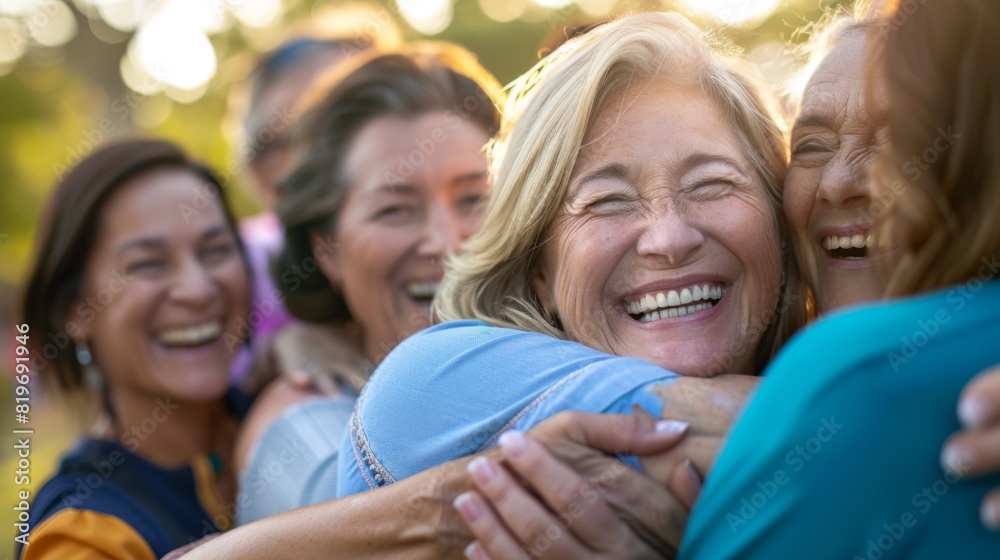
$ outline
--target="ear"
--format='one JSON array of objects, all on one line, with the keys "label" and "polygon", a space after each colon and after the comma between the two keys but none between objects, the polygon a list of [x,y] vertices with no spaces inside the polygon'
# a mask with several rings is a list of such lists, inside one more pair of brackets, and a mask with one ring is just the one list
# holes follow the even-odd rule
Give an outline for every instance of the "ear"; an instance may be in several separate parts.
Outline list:
[{"label": "ear", "polygon": [[316,260],[319,268],[330,283],[339,291],[343,283],[343,272],[338,256],[332,232],[326,235],[326,236],[315,230],[309,232],[309,238],[312,255]]}]

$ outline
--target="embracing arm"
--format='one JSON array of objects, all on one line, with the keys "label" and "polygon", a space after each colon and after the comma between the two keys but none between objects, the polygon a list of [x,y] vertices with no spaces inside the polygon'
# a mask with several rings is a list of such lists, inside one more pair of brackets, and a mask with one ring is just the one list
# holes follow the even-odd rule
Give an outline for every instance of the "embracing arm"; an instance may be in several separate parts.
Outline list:
[{"label": "embracing arm", "polygon": [[197,547],[183,556],[183,560],[218,559],[249,560],[288,557],[304,559],[414,559],[461,558],[463,549],[471,539],[471,535],[451,506],[452,499],[469,486],[465,466],[471,459],[462,459],[446,464],[380,489],[290,511],[236,528]]}]

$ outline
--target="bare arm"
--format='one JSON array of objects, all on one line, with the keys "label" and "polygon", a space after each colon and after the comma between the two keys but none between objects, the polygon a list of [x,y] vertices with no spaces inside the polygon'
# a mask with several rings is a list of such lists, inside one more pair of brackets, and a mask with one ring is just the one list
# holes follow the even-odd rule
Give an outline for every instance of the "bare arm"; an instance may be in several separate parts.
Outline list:
[{"label": "bare arm", "polygon": [[453,498],[470,487],[465,466],[471,458],[448,463],[380,489],[294,510],[239,527],[206,542],[183,556],[183,560],[246,560],[282,558],[314,559],[415,559],[461,558],[463,549],[471,539],[471,534],[452,507]]}]

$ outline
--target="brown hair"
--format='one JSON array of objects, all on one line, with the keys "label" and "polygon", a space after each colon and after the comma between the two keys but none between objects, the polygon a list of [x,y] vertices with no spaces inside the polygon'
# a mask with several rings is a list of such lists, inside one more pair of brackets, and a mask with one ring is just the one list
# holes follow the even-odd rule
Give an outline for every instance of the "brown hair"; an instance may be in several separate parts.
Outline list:
[{"label": "brown hair", "polygon": [[455,118],[470,119],[492,136],[498,128],[500,117],[495,105],[501,90],[499,83],[478,63],[473,55],[459,46],[446,43],[418,43],[393,52],[372,52],[345,63],[334,72],[332,86],[318,86],[321,98],[314,102],[303,118],[305,128],[296,142],[300,153],[295,167],[279,188],[279,199],[275,209],[285,229],[286,235],[284,247],[272,267],[275,282],[284,295],[286,308],[299,319],[312,322],[327,322],[350,319],[350,313],[342,296],[322,274],[315,272],[290,278],[291,271],[316,265],[309,234],[315,232],[327,239],[333,230],[351,179],[345,176],[343,163],[355,136],[365,125],[382,116],[412,117],[435,111],[443,111]]},{"label": "brown hair", "polygon": [[[894,24],[881,61],[892,105],[889,148],[880,158],[877,171],[883,180],[899,181],[902,186],[887,220],[882,225],[883,241],[902,252],[889,277],[888,296],[899,296],[933,290],[982,275],[984,262],[1000,250],[1000,119],[1000,5],[994,0],[955,0],[951,2],[933,1],[922,5]],[[923,166],[912,163],[919,156]],[[923,155],[933,150],[933,158]]]},{"label": "brown hair", "polygon": [[139,139],[113,144],[102,148],[82,161],[61,179],[47,202],[39,229],[36,254],[22,302],[23,321],[31,328],[29,341],[37,371],[44,372],[51,365],[54,371],[42,377],[62,392],[69,393],[83,387],[83,371],[77,361],[72,341],[66,330],[71,304],[81,296],[87,262],[94,248],[101,212],[107,200],[125,182],[152,169],[171,168],[186,170],[205,180],[207,187],[216,191],[228,224],[236,232],[235,221],[222,193],[222,184],[214,172],[207,167],[190,159],[179,147],[166,141]]}]

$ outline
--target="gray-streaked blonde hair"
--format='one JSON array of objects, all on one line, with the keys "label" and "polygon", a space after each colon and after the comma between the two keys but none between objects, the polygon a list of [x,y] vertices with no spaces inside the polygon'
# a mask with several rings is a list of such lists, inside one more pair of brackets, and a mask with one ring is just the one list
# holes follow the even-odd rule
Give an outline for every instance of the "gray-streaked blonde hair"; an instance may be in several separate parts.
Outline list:
[{"label": "gray-streaked blonde hair", "polygon": [[[581,145],[597,113],[610,100],[636,82],[657,79],[696,84],[720,107],[766,191],[784,241],[790,234],[782,210],[781,193],[788,155],[782,118],[767,88],[724,41],[703,33],[681,15],[669,13],[643,13],[610,22],[566,43],[515,82],[505,112],[506,121],[490,149],[494,182],[483,227],[467,243],[464,253],[449,260],[448,271],[434,304],[437,320],[478,319],[497,326],[544,333],[566,339],[539,303],[530,285],[547,229],[563,202]],[[761,369],[781,344],[806,321],[805,299],[799,271],[789,248],[782,245],[784,280],[774,314],[769,314],[749,340],[759,340],[756,364]]]}]

